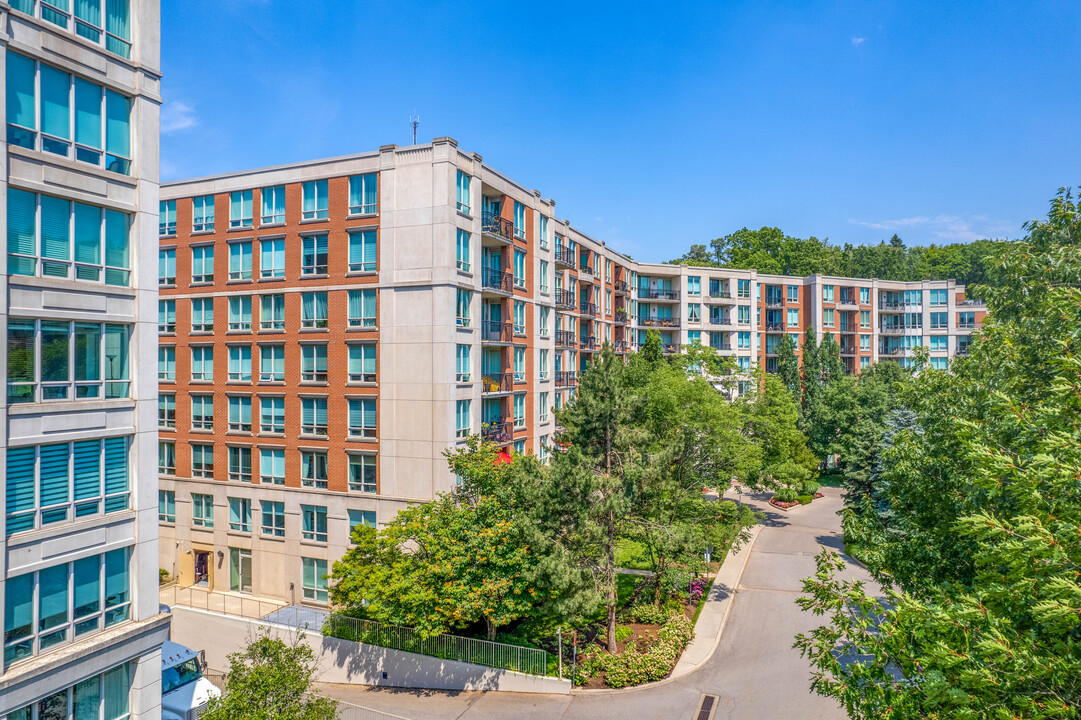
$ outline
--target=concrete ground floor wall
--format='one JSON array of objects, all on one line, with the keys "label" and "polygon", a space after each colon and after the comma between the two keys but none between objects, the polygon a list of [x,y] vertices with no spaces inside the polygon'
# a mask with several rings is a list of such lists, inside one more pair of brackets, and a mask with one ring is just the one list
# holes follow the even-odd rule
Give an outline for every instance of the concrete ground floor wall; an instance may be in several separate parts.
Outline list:
[{"label": "concrete ground floor wall", "polygon": [[[325,561],[328,572],[349,548],[350,510],[373,513],[378,526],[389,522],[410,501],[403,499],[276,486],[215,481],[160,478],[160,490],[175,492],[175,522],[159,522],[159,565],[182,587],[198,583],[209,590],[226,592],[238,590],[230,578],[231,564],[240,555],[231,551],[244,551],[249,559],[250,586],[240,591],[285,602],[325,607],[327,603],[304,596],[303,557]],[[302,509],[304,505],[326,508],[327,542],[304,539],[302,528]],[[262,504],[265,500],[284,503],[284,536],[263,532]],[[213,496],[213,528],[194,526],[192,520],[192,493]],[[245,531],[234,529],[230,516],[229,498],[244,498],[250,501],[250,529]],[[201,572],[196,576],[197,564]]]},{"label": "concrete ground floor wall", "polygon": [[[556,694],[570,693],[570,681],[531,675],[447,660],[324,636],[313,632],[303,632],[303,640],[312,647],[318,662],[317,681],[325,683],[358,684],[389,687],[449,690],[485,690]],[[267,628],[275,635],[288,640],[297,632],[291,628],[187,608],[173,608],[172,639],[191,648],[205,650],[208,667],[218,670],[228,670],[228,653],[242,650],[261,628]]]}]

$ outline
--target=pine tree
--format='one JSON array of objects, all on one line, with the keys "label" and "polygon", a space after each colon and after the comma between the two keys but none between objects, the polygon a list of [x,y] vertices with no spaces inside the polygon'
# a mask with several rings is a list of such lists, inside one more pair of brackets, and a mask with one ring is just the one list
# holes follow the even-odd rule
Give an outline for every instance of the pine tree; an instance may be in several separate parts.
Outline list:
[{"label": "pine tree", "polygon": [[802,381],[798,358],[795,354],[796,345],[790,335],[785,334],[778,344],[778,376],[798,403],[802,395]]}]

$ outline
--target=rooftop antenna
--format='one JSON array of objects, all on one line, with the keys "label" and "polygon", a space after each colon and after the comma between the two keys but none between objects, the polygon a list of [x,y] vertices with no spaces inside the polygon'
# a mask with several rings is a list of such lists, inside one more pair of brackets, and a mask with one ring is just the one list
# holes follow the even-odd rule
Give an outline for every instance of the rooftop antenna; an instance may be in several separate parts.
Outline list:
[{"label": "rooftop antenna", "polygon": [[419,122],[419,115],[410,115],[410,123],[412,131],[412,135],[413,145],[417,145],[417,133]]}]

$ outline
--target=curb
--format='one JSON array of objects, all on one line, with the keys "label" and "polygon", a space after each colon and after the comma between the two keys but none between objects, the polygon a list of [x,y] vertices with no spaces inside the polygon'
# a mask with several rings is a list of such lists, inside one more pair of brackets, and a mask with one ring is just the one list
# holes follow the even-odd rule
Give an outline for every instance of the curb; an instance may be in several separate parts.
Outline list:
[{"label": "curb", "polygon": [[[676,669],[679,665],[679,660],[669,676],[664,679],[627,688],[579,689],[571,688],[570,695],[590,696],[595,695],[630,693],[662,686],[681,679],[698,670],[712,658],[718,648],[730,614],[733,600],[755,542],[759,533],[763,526],[756,523],[750,538],[740,551],[746,550],[737,573],[731,595],[726,599],[726,603],[713,645],[705,657],[698,663],[677,674]],[[713,579],[715,583],[728,562],[733,556],[729,554],[718,570]]]}]

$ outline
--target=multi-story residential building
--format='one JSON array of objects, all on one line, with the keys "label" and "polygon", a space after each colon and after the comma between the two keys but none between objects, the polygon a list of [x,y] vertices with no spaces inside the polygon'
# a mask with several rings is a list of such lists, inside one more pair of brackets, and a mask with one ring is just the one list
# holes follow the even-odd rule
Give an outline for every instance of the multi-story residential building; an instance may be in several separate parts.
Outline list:
[{"label": "multi-story residential building", "polygon": [[555,428],[553,412],[573,394],[578,374],[606,342],[625,355],[657,328],[667,353],[696,342],[714,347],[749,371],[755,362],[775,364],[772,350],[783,332],[802,334],[808,325],[838,335],[848,367],[855,372],[882,357],[905,359],[915,345],[930,345],[933,363],[959,352],[963,290],[951,282],[903,283],[821,277],[787,278],[746,271],[637,263],[555,216],[553,201],[507,178],[446,137],[433,143],[179,182],[163,185],[160,211],[158,380],[161,564],[184,583],[308,604],[327,602],[326,571],[347,550],[352,525],[385,523],[407,503],[429,500],[456,485],[442,454],[477,433],[509,449],[545,457]]},{"label": "multi-story residential building", "polygon": [[154,513],[157,379],[151,372],[156,344],[155,215],[158,201],[159,9],[157,0],[12,0],[0,4],[6,97],[4,220],[7,239],[0,315],[5,346],[0,355],[7,390],[0,404],[0,476],[4,477],[4,532],[0,538],[0,614],[4,619],[3,655],[0,659],[0,716],[12,720],[84,718],[160,718],[161,644],[168,634],[168,616],[158,613],[157,524]]}]

